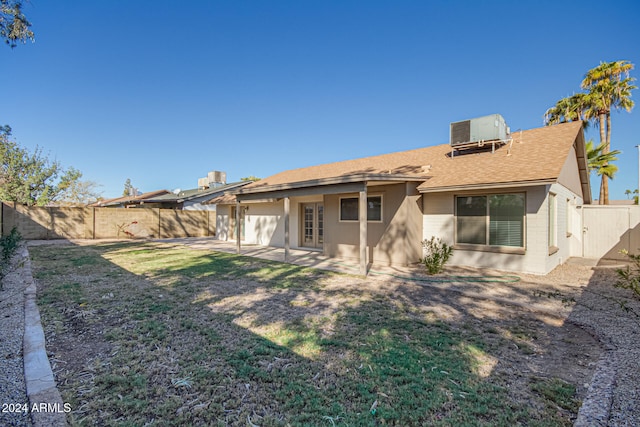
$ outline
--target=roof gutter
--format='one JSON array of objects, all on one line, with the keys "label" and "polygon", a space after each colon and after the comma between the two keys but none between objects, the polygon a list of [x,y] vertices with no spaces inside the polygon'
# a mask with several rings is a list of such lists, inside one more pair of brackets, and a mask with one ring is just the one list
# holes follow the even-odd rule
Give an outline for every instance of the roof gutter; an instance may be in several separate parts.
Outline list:
[{"label": "roof gutter", "polygon": [[557,178],[549,178],[549,179],[530,181],[509,182],[495,183],[467,184],[451,186],[428,188],[418,188],[419,193],[437,193],[458,191],[479,190],[490,190],[502,188],[524,187],[528,187],[553,184],[557,182]]}]

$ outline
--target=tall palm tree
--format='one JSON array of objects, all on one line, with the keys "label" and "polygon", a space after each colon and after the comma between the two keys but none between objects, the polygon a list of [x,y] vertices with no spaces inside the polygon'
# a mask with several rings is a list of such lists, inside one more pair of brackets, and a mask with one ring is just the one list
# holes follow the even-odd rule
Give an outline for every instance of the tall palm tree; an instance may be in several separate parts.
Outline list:
[{"label": "tall palm tree", "polygon": [[[621,109],[630,112],[635,103],[631,100],[631,90],[638,88],[633,84],[634,78],[629,77],[629,73],[635,66],[628,61],[615,61],[611,62],[603,62],[598,66],[590,70],[586,73],[581,85],[583,89],[587,90],[591,100],[590,115],[599,123],[600,143],[603,147],[601,154],[605,155],[610,152],[611,130],[611,111]],[[608,204],[609,198],[608,181],[609,175],[605,173],[601,175],[601,182],[599,199],[601,204]],[[607,167],[605,162],[602,167]]]},{"label": "tall palm tree", "polygon": [[573,121],[573,117],[568,113],[571,109],[570,104],[570,97],[559,99],[554,106],[550,108],[545,112],[544,119],[545,124],[548,125],[554,124],[563,123],[567,121]]},{"label": "tall palm tree", "polygon": [[[585,128],[589,122],[599,123],[601,154],[605,155],[610,152],[611,128],[611,110],[623,109],[629,112],[635,104],[631,99],[631,91],[637,88],[633,83],[636,79],[629,77],[629,73],[635,66],[628,61],[614,61],[612,62],[604,62],[586,73],[581,85],[586,92],[577,93],[569,97],[561,99],[545,113],[545,124],[550,125],[569,121],[582,120]],[[605,172],[614,169],[614,174],[617,168],[606,168],[606,162],[601,165],[603,173],[598,173],[601,178],[601,182],[599,198],[600,204],[609,204],[608,180],[613,176]]]},{"label": "tall palm tree", "polygon": [[591,117],[591,105],[592,103],[590,95],[586,93],[576,93],[568,97],[560,99],[555,106],[548,109],[545,114],[544,119],[546,125],[575,121],[582,121],[585,128],[588,126],[589,120]]}]

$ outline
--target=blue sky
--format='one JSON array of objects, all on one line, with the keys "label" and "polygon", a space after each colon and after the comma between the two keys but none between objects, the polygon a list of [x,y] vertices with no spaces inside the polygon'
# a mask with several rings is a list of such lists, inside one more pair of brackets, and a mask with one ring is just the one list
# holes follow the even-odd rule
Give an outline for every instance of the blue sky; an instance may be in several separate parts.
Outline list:
[{"label": "blue sky", "polygon": [[[513,130],[542,127],[544,111],[561,98],[578,91],[584,73],[602,61],[629,60],[638,67],[631,75],[640,78],[640,3],[634,0],[605,3],[593,1],[287,1],[31,0],[23,9],[33,25],[37,42],[0,49],[2,92],[0,124],[9,124],[18,143],[31,149],[39,145],[50,157],[81,170],[85,179],[100,183],[104,198],[120,196],[127,177],[142,191],[196,188],[198,179],[211,170],[226,170],[229,183],[250,175],[264,177],[288,169],[439,144],[448,142],[449,123],[499,112]],[[622,150],[617,178],[611,183],[611,199],[625,199],[624,190],[637,188],[640,105],[630,113],[613,113],[612,147]],[[599,138],[594,128],[586,137]],[[592,180],[595,195],[600,180]]]}]

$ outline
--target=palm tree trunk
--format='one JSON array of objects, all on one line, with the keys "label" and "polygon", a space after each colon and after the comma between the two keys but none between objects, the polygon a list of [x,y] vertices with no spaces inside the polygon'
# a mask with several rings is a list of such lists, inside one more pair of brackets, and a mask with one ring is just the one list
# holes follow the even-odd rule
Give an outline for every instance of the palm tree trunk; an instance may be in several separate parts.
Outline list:
[{"label": "palm tree trunk", "polygon": [[601,182],[599,200],[599,204],[604,205],[608,205],[609,203],[608,177],[607,176],[603,174],[601,177]]},{"label": "palm tree trunk", "polygon": [[[603,154],[609,153],[609,148],[606,142],[606,115],[604,112],[600,112],[598,116],[599,123],[600,139],[600,143],[605,145],[603,150]],[[599,199],[599,204],[602,205],[608,204],[608,186],[607,177],[603,174],[601,177],[601,181]]]},{"label": "palm tree trunk", "polygon": [[[606,115],[606,143],[605,147],[603,151],[606,154],[610,152],[611,125],[611,116],[609,111]],[[604,177],[603,183],[604,187],[603,196],[603,200],[605,205],[609,205],[609,194],[608,177]]]},{"label": "palm tree trunk", "polygon": [[611,116],[610,112],[606,114],[606,133],[607,131],[606,139],[606,148],[605,146],[606,153],[609,153],[610,151],[611,130]]}]

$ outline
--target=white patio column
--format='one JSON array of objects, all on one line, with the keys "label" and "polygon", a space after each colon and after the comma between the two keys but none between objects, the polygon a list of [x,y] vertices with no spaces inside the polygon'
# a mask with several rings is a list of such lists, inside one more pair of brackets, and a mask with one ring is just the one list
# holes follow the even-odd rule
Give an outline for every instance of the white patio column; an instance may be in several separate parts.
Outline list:
[{"label": "white patio column", "polygon": [[288,196],[284,198],[284,247],[285,251],[284,256],[284,261],[287,262],[289,261],[290,253],[290,199]]},{"label": "white patio column", "polygon": [[367,275],[367,188],[365,182],[363,190],[359,192],[359,206],[358,210],[359,214],[359,249],[360,273],[363,277]]},{"label": "white patio column", "polygon": [[237,243],[236,248],[237,254],[241,254],[241,224],[240,220],[241,216],[241,206],[239,201],[237,201],[236,204],[235,218],[236,226],[236,239]]}]

